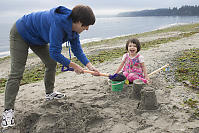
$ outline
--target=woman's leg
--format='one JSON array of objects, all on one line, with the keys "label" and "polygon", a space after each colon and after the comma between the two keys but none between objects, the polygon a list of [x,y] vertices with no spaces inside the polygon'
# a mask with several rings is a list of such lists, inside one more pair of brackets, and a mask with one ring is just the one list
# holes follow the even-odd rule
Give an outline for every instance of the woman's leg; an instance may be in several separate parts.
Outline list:
[{"label": "woman's leg", "polygon": [[21,37],[17,31],[16,26],[16,24],[14,24],[10,32],[10,48],[11,64],[11,68],[10,72],[6,86],[5,93],[5,99],[4,108],[7,109],[14,109],[14,105],[17,94],[19,90],[20,82],[22,78],[26,63],[28,54],[28,50],[29,46],[28,45]]},{"label": "woman's leg", "polygon": [[30,46],[30,47],[35,54],[39,56],[42,61],[45,65],[46,69],[45,68],[44,82],[45,86],[46,94],[49,94],[53,92],[54,88],[55,79],[56,69],[56,65],[57,65],[56,61],[55,61],[50,57],[49,52],[49,46],[47,45],[43,45],[45,46]]}]

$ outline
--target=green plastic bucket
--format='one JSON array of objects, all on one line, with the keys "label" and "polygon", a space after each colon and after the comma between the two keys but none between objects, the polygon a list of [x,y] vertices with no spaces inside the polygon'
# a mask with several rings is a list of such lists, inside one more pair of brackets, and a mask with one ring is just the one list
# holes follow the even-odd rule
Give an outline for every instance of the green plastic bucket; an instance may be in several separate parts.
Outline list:
[{"label": "green plastic bucket", "polygon": [[112,87],[112,91],[122,91],[123,87],[125,81],[112,81],[111,85]]}]

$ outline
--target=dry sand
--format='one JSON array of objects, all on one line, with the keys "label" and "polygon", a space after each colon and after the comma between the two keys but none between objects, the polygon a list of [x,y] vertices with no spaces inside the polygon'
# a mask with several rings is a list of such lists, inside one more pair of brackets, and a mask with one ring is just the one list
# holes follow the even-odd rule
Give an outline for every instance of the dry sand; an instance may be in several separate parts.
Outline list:
[{"label": "dry sand", "polygon": [[[155,89],[157,100],[160,105],[157,110],[150,111],[137,109],[138,103],[141,102],[133,97],[129,98],[129,90],[132,90],[132,86],[125,85],[122,92],[112,92],[108,78],[104,77],[95,77],[89,74],[76,75],[74,72],[66,72],[59,74],[56,78],[55,90],[65,93],[67,97],[61,100],[45,101],[44,95],[44,86],[43,81],[24,85],[21,86],[17,97],[15,106],[16,126],[2,131],[5,133],[199,133],[199,119],[194,117],[193,114],[187,106],[183,104],[183,100],[191,98],[199,100],[199,98],[193,90],[187,88],[173,79],[172,69],[175,67],[171,60],[182,50],[193,48],[199,48],[199,34],[196,34],[190,37],[181,39],[174,42],[163,44],[157,47],[141,51],[141,54],[145,57],[145,61],[149,73],[168,63],[172,66],[170,66],[171,71],[167,72],[161,72],[152,76],[151,79],[151,84],[149,86]],[[120,63],[121,58],[113,60],[95,66],[103,73],[113,73]],[[1,62],[0,67],[0,76],[5,77],[9,70],[9,62]],[[167,36],[160,34],[162,35],[150,36],[140,39],[141,41],[157,39],[158,37]],[[4,94],[0,94],[0,112],[3,112]],[[33,58],[28,61],[27,66],[37,63],[38,59]],[[118,46],[124,47],[124,43],[119,45]],[[178,33],[171,33],[174,35]]]}]

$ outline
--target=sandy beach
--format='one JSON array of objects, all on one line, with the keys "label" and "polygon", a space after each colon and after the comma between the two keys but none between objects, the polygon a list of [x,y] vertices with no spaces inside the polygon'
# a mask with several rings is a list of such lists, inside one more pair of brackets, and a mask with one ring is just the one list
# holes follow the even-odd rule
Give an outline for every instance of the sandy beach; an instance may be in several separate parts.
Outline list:
[{"label": "sandy beach", "polygon": [[[191,98],[199,100],[199,97],[194,90],[188,88],[181,83],[175,81],[173,75],[172,71],[175,67],[173,60],[179,52],[186,49],[199,48],[199,34],[198,33],[189,37],[180,39],[176,41],[162,44],[157,47],[154,47],[147,50],[141,50],[140,52],[145,58],[145,62],[149,73],[157,69],[166,64],[170,64],[170,71],[166,72],[162,71],[151,76],[151,84],[146,86],[154,89],[159,105],[158,110],[140,110],[137,108],[140,101],[133,97],[129,97],[129,90],[133,89],[132,85],[125,85],[121,92],[112,92],[110,82],[107,77],[96,77],[89,74],[84,74],[78,75],[73,72],[64,72],[56,76],[55,90],[66,94],[66,98],[59,100],[45,101],[44,83],[41,81],[34,83],[22,85],[17,97],[15,107],[16,127],[1,131],[5,133],[199,133],[199,119],[193,117],[193,113],[187,106],[183,104],[183,100]],[[120,64],[121,57],[110,61],[95,65],[100,71],[100,72],[112,74]],[[101,49],[109,49],[115,47],[125,47],[125,42],[115,44],[106,46],[107,45],[89,47],[89,48],[84,47],[85,54],[90,54]],[[162,33],[150,35],[139,38],[141,42],[153,40],[164,37],[175,36],[179,34],[178,32],[172,32],[168,33]],[[5,77],[8,75],[10,66],[10,61],[1,61],[0,66],[0,76]],[[40,63],[39,59],[35,57],[32,57],[28,59],[26,67]],[[3,92],[0,96],[0,112],[3,112],[4,95]]]}]

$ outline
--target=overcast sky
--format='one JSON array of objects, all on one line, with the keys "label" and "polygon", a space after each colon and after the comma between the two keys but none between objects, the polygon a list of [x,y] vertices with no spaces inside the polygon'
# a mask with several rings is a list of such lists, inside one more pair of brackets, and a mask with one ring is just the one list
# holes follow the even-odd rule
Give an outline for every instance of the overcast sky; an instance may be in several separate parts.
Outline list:
[{"label": "overcast sky", "polygon": [[73,7],[78,4],[80,4],[89,5],[93,10],[96,15],[105,15],[116,14],[120,12],[127,11],[134,11],[148,9],[167,8],[172,7],[170,8],[176,7],[180,7],[184,5],[199,5],[199,0],[0,0],[0,9],[1,13],[0,15],[0,19],[10,17],[8,18],[13,17],[13,19],[24,14],[27,14],[32,12],[41,10],[45,10],[61,5],[65,6],[71,9]]}]

